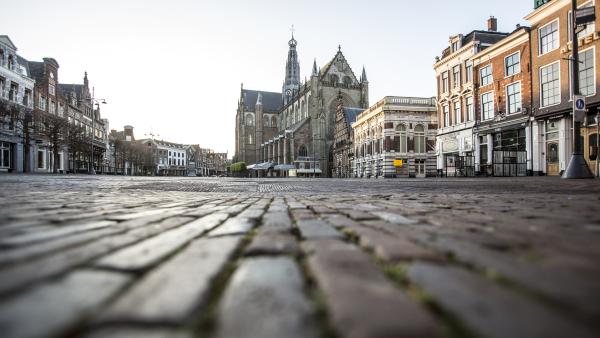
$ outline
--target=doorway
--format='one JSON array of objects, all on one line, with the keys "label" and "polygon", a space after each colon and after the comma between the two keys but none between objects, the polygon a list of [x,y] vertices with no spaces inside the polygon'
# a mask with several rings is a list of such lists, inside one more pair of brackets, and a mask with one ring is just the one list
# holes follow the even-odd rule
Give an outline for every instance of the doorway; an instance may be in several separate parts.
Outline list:
[{"label": "doorway", "polygon": [[425,162],[427,161],[418,159],[416,160],[415,161],[415,173],[416,177],[421,178],[422,178],[426,177]]},{"label": "doorway", "polygon": [[546,165],[547,175],[552,176],[558,176],[560,171],[559,160],[559,145],[557,141],[551,141],[547,143],[546,154]]}]

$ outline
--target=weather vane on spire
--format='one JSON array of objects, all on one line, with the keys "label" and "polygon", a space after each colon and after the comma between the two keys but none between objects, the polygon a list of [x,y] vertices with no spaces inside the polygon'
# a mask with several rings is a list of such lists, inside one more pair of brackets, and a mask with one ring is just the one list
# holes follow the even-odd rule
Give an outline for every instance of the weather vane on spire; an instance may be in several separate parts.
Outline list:
[{"label": "weather vane on spire", "polygon": [[293,23],[290,30],[292,34],[292,39],[294,36],[295,29]]}]

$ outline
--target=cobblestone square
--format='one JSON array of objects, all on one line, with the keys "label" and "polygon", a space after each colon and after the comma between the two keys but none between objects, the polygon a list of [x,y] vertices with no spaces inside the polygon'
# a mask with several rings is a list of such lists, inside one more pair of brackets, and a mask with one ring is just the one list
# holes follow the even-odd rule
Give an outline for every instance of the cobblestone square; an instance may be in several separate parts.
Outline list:
[{"label": "cobblestone square", "polygon": [[385,180],[182,178],[157,177],[0,175],[0,337],[485,337],[597,337],[600,323],[600,180],[577,181],[546,177],[508,178],[407,179]]}]

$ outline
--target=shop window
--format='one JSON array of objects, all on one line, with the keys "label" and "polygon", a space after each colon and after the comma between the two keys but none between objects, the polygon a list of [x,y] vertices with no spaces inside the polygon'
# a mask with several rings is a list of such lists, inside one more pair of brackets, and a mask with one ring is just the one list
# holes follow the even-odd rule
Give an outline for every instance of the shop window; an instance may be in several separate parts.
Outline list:
[{"label": "shop window", "polygon": [[38,169],[43,169],[45,168],[44,157],[44,151],[39,150],[38,153]]},{"label": "shop window", "polygon": [[592,134],[590,135],[589,136],[589,159],[593,161],[597,160],[598,152],[598,134]]}]

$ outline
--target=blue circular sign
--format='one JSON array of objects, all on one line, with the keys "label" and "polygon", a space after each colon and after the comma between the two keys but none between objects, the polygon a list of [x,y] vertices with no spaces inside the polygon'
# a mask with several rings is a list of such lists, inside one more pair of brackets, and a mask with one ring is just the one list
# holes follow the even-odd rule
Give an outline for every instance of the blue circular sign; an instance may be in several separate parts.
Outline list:
[{"label": "blue circular sign", "polygon": [[579,98],[579,99],[576,100],[575,105],[577,109],[582,110],[585,108],[585,103],[584,99]]}]

